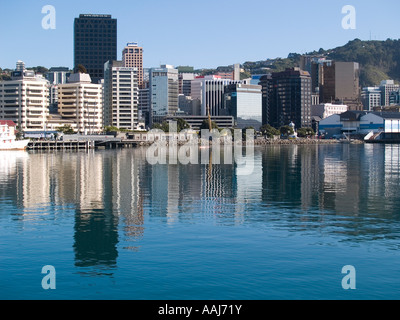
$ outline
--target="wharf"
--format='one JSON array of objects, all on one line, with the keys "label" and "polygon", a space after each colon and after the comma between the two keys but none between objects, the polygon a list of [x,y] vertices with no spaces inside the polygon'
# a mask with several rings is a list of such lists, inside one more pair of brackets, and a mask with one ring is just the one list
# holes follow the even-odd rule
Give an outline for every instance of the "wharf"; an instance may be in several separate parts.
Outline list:
[{"label": "wharf", "polygon": [[28,144],[27,149],[30,150],[84,150],[91,149],[95,148],[95,142],[93,141],[63,141],[45,140],[41,140],[39,141],[30,141]]}]

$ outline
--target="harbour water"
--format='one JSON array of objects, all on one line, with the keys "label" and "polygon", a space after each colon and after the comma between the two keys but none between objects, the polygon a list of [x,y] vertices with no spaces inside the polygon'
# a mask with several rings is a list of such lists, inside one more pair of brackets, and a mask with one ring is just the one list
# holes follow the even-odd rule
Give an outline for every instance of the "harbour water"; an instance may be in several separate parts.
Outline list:
[{"label": "harbour water", "polygon": [[[254,169],[250,175],[240,175],[236,164],[151,164],[146,161],[146,148],[88,151],[0,152],[0,299],[168,299],[255,299],[398,299],[400,295],[400,145],[368,145],[336,144],[331,145],[275,145],[254,147]],[[42,286],[42,266],[52,265],[56,272],[56,288],[45,290]],[[356,289],[344,289],[342,268],[347,265],[354,266]]]}]

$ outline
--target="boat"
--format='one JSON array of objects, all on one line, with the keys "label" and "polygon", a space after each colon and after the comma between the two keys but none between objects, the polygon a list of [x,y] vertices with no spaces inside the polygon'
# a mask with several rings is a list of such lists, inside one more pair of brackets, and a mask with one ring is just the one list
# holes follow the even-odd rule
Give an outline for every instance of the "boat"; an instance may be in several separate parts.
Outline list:
[{"label": "boat", "polygon": [[23,140],[18,140],[16,139],[15,130],[16,126],[14,122],[10,120],[0,120],[0,150],[25,150],[30,140],[27,139]]}]

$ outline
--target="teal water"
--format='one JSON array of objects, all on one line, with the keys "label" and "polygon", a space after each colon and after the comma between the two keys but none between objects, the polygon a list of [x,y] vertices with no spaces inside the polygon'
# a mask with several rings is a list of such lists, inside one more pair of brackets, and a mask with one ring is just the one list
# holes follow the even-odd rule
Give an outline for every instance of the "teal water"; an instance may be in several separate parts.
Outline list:
[{"label": "teal water", "polygon": [[[400,299],[400,194],[400,145],[339,145],[314,146],[257,146],[254,151],[254,169],[250,175],[240,175],[236,165],[150,164],[146,160],[146,150],[142,148],[83,152],[0,152],[0,299],[255,299]],[[41,269],[46,265],[53,265],[56,271],[56,289],[43,290]],[[356,271],[356,289],[343,290],[341,269],[346,265],[353,265]]]}]

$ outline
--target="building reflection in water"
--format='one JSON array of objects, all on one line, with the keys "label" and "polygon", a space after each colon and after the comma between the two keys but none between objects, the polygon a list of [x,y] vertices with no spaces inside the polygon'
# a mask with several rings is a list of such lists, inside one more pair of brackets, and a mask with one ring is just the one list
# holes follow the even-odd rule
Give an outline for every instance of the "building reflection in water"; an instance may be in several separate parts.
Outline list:
[{"label": "building reflection in water", "polygon": [[[390,224],[372,228],[370,219],[381,223],[384,219],[399,219],[397,211],[399,206],[398,187],[400,183],[400,145],[367,145],[281,146],[255,147],[253,172],[247,176],[238,174],[237,164],[161,164],[152,165],[147,162],[145,148],[88,152],[20,153],[0,152],[0,193],[2,201],[12,201],[20,211],[17,220],[22,224],[27,219],[37,219],[39,215],[54,215],[53,220],[67,208],[74,211],[73,244],[76,266],[86,273],[86,267],[94,268],[98,273],[110,274],[117,264],[118,250],[125,249],[137,251],[145,234],[145,216],[153,217],[172,225],[182,220],[189,222],[212,221],[217,224],[242,224],[246,222],[258,221],[268,225],[279,223],[287,228],[321,228],[327,225],[326,232],[338,232],[353,235],[355,231],[366,240],[391,231]],[[342,226],[343,219],[351,223]]]}]

